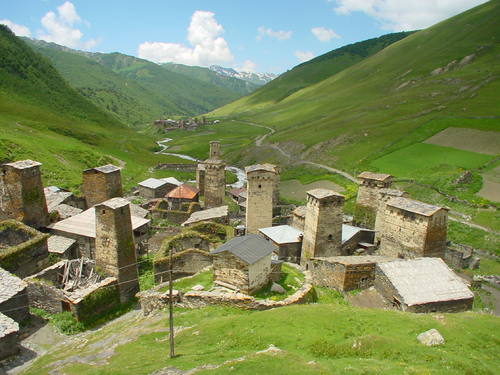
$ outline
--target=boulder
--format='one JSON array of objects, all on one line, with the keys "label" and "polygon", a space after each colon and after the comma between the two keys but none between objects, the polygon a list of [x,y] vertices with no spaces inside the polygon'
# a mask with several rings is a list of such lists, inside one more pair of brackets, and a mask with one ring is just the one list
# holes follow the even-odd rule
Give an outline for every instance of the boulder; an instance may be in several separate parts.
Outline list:
[{"label": "boulder", "polygon": [[285,294],[286,292],[286,290],[280,285],[276,283],[273,283],[271,288],[271,292],[275,292],[281,294]]},{"label": "boulder", "polygon": [[422,333],[417,336],[417,340],[424,345],[429,346],[441,345],[445,343],[444,339],[438,330],[434,329],[431,329],[427,331]]}]

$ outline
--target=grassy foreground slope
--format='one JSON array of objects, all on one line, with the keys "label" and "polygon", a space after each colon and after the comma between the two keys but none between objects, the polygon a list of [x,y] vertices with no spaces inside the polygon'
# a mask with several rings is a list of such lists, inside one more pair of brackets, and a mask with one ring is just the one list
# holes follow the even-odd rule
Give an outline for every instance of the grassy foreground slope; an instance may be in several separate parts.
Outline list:
[{"label": "grassy foreground slope", "polygon": [[[145,317],[133,314],[113,322],[95,332],[90,332],[52,349],[33,363],[22,375],[50,374],[56,370],[69,375],[126,374],[145,375],[167,366],[185,370],[206,365],[198,370],[197,374],[384,374],[496,374],[500,365],[498,357],[499,342],[496,333],[500,327],[498,317],[470,312],[455,314],[418,314],[354,308],[341,303],[338,299],[331,298],[330,303],[297,305],[259,312],[249,312],[232,308],[212,307],[190,310],[176,310],[175,326],[181,330],[176,335],[176,358],[168,359],[168,321],[165,312]],[[447,342],[438,347],[425,347],[417,341],[416,335],[432,328],[438,329]],[[258,353],[268,348],[272,344],[281,350],[276,352]]]},{"label": "grassy foreground slope", "polygon": [[55,184],[61,187],[77,189],[81,182],[81,171],[86,168],[111,162],[126,167],[123,172],[124,183],[128,187],[136,180],[148,174],[147,168],[168,157],[153,155],[155,145],[152,138],[137,133],[121,123],[114,117],[95,106],[70,87],[46,59],[37,54],[7,28],[0,24],[0,161],[4,162],[28,158],[40,161],[44,164],[42,170],[46,184]]},{"label": "grassy foreground slope", "polygon": [[[276,129],[276,133],[267,139],[271,142],[292,143],[308,157],[346,170],[357,171],[370,167],[371,161],[401,147],[400,140],[410,140],[410,144],[416,142],[411,137],[413,133],[431,121],[440,118],[455,118],[500,116],[500,109],[497,104],[500,87],[498,79],[500,65],[498,60],[500,32],[497,23],[500,16],[500,1],[494,0],[395,42],[377,53],[315,84],[310,85],[281,100],[280,95],[272,96],[273,86],[278,84],[279,80],[265,86],[253,94],[214,111],[213,116],[230,116],[265,124]],[[485,124],[479,119],[473,126],[485,130],[497,130],[500,121],[493,121]],[[437,132],[450,125],[438,125],[434,121],[432,131]],[[268,89],[270,94],[267,101],[258,100],[257,95],[263,97]]]}]

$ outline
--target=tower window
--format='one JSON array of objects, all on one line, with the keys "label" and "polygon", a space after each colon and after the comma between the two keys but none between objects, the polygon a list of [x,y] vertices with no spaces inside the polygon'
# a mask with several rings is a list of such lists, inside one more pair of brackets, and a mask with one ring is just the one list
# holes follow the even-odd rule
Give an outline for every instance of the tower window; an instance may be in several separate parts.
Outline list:
[{"label": "tower window", "polygon": [[261,188],[263,186],[259,184],[258,187],[259,188]]},{"label": "tower window", "polygon": [[328,240],[333,240],[333,235],[331,234],[329,235],[328,236]]}]

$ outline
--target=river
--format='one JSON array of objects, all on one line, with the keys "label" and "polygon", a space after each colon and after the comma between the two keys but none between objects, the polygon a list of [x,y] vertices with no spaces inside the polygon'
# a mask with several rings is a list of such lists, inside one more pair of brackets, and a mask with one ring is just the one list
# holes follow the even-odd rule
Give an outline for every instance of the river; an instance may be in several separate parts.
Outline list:
[{"label": "river", "polygon": [[[174,156],[182,159],[191,161],[196,162],[201,162],[201,160],[192,157],[188,155],[166,152],[169,146],[166,144],[174,139],[168,138],[164,139],[156,142],[161,149],[161,150],[156,152],[156,154],[167,155]],[[227,185],[233,188],[240,188],[245,186],[246,180],[246,176],[245,172],[241,169],[237,167],[233,166],[228,166],[224,169],[236,175],[237,179],[237,182]]]}]

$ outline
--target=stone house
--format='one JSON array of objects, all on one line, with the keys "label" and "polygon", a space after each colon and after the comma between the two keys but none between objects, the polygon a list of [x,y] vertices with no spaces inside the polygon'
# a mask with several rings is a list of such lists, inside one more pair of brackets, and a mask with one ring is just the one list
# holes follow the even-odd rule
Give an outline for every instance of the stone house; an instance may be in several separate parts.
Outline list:
[{"label": "stone house", "polygon": [[[212,259],[208,251],[194,248],[191,248],[174,253],[172,257],[173,279],[175,279],[196,274],[205,268],[212,265]],[[165,257],[155,259],[154,264],[154,273],[155,283],[161,283],[169,279],[170,260],[169,256],[163,256]]]},{"label": "stone house", "polygon": [[385,220],[384,215],[386,210],[387,202],[393,198],[400,197],[407,198],[408,194],[405,192],[395,189],[384,188],[379,190],[378,195],[378,205],[376,213],[374,228],[375,232],[375,242],[379,244],[382,233]]},{"label": "stone house", "polygon": [[268,227],[259,229],[260,234],[265,238],[270,241],[276,246],[278,259],[283,261],[300,264],[300,260],[302,245],[303,232],[295,228],[288,225],[279,225],[281,226]]},{"label": "stone house", "polygon": [[357,225],[371,229],[373,229],[375,224],[375,220],[378,208],[379,200],[379,194],[380,190],[390,188],[393,181],[393,176],[381,173],[375,173],[366,171],[358,175],[360,182],[356,203],[355,214],[354,220]]},{"label": "stone house", "polygon": [[447,224],[448,208],[435,206],[407,198],[399,197],[393,198],[387,202],[384,217],[383,229],[381,235],[380,250],[380,254],[395,257],[404,258],[427,257],[443,257],[446,246],[447,238]]},{"label": "stone house", "polygon": [[[76,215],[82,212],[86,207],[85,199],[76,197],[72,192],[61,189],[55,186],[51,186],[44,188],[44,193],[46,200],[49,213],[51,217],[51,221],[55,221]],[[56,220],[53,219],[54,214],[56,214]]]},{"label": "stone house", "polygon": [[20,222],[12,220],[7,220],[0,223],[0,266],[10,272],[15,274],[20,277],[24,277],[37,272],[45,267],[48,263],[48,248],[47,241],[48,235],[43,233]]},{"label": "stone house", "polygon": [[20,323],[27,319],[29,317],[28,302],[27,283],[0,267],[0,313],[1,313]]},{"label": "stone house", "polygon": [[30,160],[23,160],[1,165],[0,170],[0,202],[0,220],[11,219],[21,221],[30,226],[37,228],[42,228],[49,224],[49,216],[43,188],[40,167],[42,164],[38,162]]},{"label": "stone house", "polygon": [[314,284],[320,286],[338,290],[342,292],[359,289],[364,289],[372,286],[375,278],[375,264],[391,260],[392,258],[377,256],[338,256],[336,257],[313,257],[308,261],[307,268],[311,273]]},{"label": "stone house", "polygon": [[139,182],[138,187],[139,195],[144,198],[149,199],[161,198],[165,196],[169,192],[177,187],[178,185],[163,179],[149,178],[141,182]]},{"label": "stone house", "polygon": [[269,283],[271,274],[271,258],[272,254],[276,249],[274,245],[257,234],[249,234],[239,237],[235,237],[210,253],[213,257],[214,278],[214,282],[227,287],[249,294],[254,293]]},{"label": "stone house", "polygon": [[82,191],[85,197],[86,203],[88,208],[112,198],[117,197],[121,197],[123,194],[121,179],[121,173],[120,168],[110,164],[102,166],[88,169],[83,171],[83,178]]},{"label": "stone house", "polygon": [[204,222],[214,222],[223,224],[227,224],[229,220],[228,216],[229,214],[228,206],[224,205],[226,206],[221,206],[207,209],[199,211],[192,213],[186,221],[181,224],[183,226],[189,226],[197,223]]},{"label": "stone house", "polygon": [[375,231],[346,224],[342,224],[342,253],[346,255],[353,255],[354,252],[361,247],[366,248],[366,247],[375,248],[374,241],[375,235]]},{"label": "stone house", "polygon": [[20,348],[19,343],[20,343],[19,334],[19,324],[9,317],[1,313],[0,314],[0,361],[11,356],[15,355],[19,352]]},{"label": "stone house", "polygon": [[[52,233],[64,237],[76,240],[78,248],[78,257],[85,257],[91,259],[95,258],[96,219],[96,212],[94,207],[92,207],[79,214],[48,226]],[[147,233],[150,221],[151,220],[131,215],[132,227],[134,234],[135,243],[139,243]]]},{"label": "stone house", "polygon": [[420,259],[402,260],[380,263],[376,265],[374,285],[378,292],[395,308],[405,311],[421,313],[426,312],[458,312],[472,309],[474,296],[463,280],[458,276],[439,258],[418,258]]},{"label": "stone house", "polygon": [[185,203],[198,202],[199,198],[199,190],[196,188],[187,184],[182,184],[168,193],[166,197],[170,210],[182,210]]},{"label": "stone house", "polygon": [[216,141],[210,141],[210,147],[209,158],[203,163],[204,167],[204,189],[203,193],[204,197],[205,208],[211,208],[220,206],[223,204],[225,193],[225,169],[226,165],[220,156],[220,142]]}]

